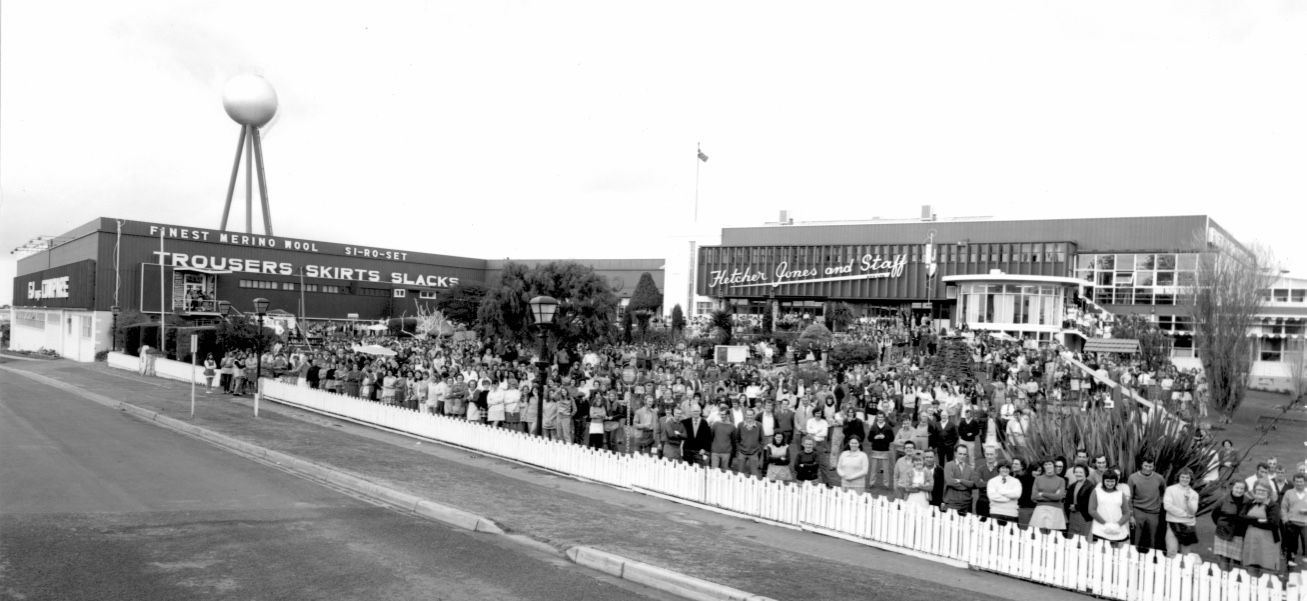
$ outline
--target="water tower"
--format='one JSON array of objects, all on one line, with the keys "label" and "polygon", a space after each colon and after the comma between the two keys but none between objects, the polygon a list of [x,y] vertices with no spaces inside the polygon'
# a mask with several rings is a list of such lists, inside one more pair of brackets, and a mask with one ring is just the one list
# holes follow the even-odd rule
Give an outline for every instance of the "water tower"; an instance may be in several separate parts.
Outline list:
[{"label": "water tower", "polygon": [[271,85],[262,77],[247,74],[234,77],[226,84],[223,94],[223,106],[228,115],[241,126],[237,150],[232,169],[220,230],[226,230],[242,156],[245,156],[246,194],[246,233],[253,234],[253,206],[252,179],[256,169],[266,236],[273,236],[260,133],[260,129],[275,116],[278,102],[276,94]]}]

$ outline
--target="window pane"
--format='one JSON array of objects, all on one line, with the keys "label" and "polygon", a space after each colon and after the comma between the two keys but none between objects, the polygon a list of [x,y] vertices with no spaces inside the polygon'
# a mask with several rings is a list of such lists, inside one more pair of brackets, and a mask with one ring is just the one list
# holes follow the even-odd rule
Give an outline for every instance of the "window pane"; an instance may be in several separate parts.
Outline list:
[{"label": "window pane", "polygon": [[1155,279],[1154,272],[1150,271],[1136,271],[1135,284],[1138,286],[1153,286]]},{"label": "window pane", "polygon": [[1116,262],[1115,269],[1124,271],[1125,270],[1130,270],[1134,269],[1135,254],[1121,254],[1116,256]]},{"label": "window pane", "polygon": [[1177,273],[1177,285],[1182,286],[1194,286],[1196,281],[1196,276],[1194,271],[1181,271]]},{"label": "window pane", "polygon": [[1114,277],[1114,273],[1109,271],[1110,272],[1099,272],[1097,275],[1097,284],[1101,286],[1112,286],[1114,282],[1113,275]]},{"label": "window pane", "polygon": [[1177,256],[1177,269],[1184,270],[1192,270],[1196,269],[1196,262],[1197,254],[1182,254]]},{"label": "window pane", "polygon": [[1176,263],[1176,256],[1173,254],[1159,254],[1157,257],[1156,269],[1161,270],[1174,270]]},{"label": "window pane", "polygon": [[1109,270],[1114,269],[1115,263],[1115,255],[1097,255],[1097,265],[1099,269]]},{"label": "window pane", "polygon": [[1150,254],[1141,254],[1137,255],[1136,264],[1136,269],[1146,270],[1144,269],[1150,270],[1155,268],[1154,255]]},{"label": "window pane", "polygon": [[1171,271],[1158,271],[1155,285],[1160,286],[1175,286],[1175,273]]}]

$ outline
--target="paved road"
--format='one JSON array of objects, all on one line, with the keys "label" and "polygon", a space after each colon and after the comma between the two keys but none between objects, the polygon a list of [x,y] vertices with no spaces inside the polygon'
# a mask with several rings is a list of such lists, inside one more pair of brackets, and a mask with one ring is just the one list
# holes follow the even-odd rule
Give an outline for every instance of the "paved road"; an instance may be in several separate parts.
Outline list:
[{"label": "paved road", "polygon": [[530,551],[497,537],[464,532],[379,507],[27,379],[0,370],[0,599],[50,600],[304,599],[359,600],[456,599],[669,599],[667,595],[585,570],[556,557]]},{"label": "paved road", "polygon": [[772,526],[562,476],[453,447],[426,442],[301,411],[275,403],[264,403],[259,418],[253,418],[249,398],[201,394],[195,418],[189,417],[189,385],[110,368],[103,364],[80,364],[67,361],[22,361],[0,366],[0,397],[6,383],[35,378],[39,381],[57,381],[56,388],[90,406],[118,400],[271,450],[282,452],[430,500],[485,516],[506,530],[558,549],[581,544],[779,600],[876,598],[881,600],[930,601],[1052,601],[1056,599],[1087,599],[1082,595],[986,573],[960,569],[829,537]]}]

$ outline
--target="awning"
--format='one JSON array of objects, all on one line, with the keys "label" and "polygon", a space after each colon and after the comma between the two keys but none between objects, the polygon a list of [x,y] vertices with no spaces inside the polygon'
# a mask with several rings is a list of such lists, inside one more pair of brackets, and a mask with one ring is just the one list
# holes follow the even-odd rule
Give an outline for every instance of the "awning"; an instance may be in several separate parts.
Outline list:
[{"label": "awning", "polygon": [[1135,339],[1088,338],[1082,350],[1086,352],[1123,353],[1140,353],[1139,341]]}]

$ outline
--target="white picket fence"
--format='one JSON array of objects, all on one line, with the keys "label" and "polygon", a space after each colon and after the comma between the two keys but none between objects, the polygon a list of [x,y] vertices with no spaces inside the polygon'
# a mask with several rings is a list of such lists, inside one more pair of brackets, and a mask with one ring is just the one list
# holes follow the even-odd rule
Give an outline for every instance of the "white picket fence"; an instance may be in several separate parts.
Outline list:
[{"label": "white picket fence", "polygon": [[774,482],[644,455],[624,455],[535,437],[467,421],[428,414],[265,379],[265,395],[270,399],[480,451],[485,453],[622,488],[640,489],[785,525],[834,533],[968,565],[975,568],[1102,597],[1127,601],[1307,601],[1300,573],[1292,576],[1287,587],[1270,574],[1252,580],[1244,570],[1225,571],[1195,555],[1167,559],[1160,551],[1141,555],[1128,545],[1116,549],[1105,543],[1016,528],[940,510],[858,492],[819,486]]},{"label": "white picket fence", "polygon": [[[858,492],[820,486],[773,482],[645,455],[624,455],[535,437],[462,420],[428,414],[264,379],[265,397],[277,401],[471,449],[617,487],[655,492],[664,496],[793,527],[834,534],[1052,586],[1125,601],[1307,601],[1301,573],[1292,575],[1287,586],[1270,574],[1254,580],[1243,570],[1222,571],[1217,565],[1193,555],[1171,559],[1158,552],[1140,554],[1128,545],[1115,549],[1106,544],[1016,528],[957,514]],[[189,365],[160,359],[159,375],[189,381]],[[110,354],[109,366],[135,371],[137,358]]]}]

